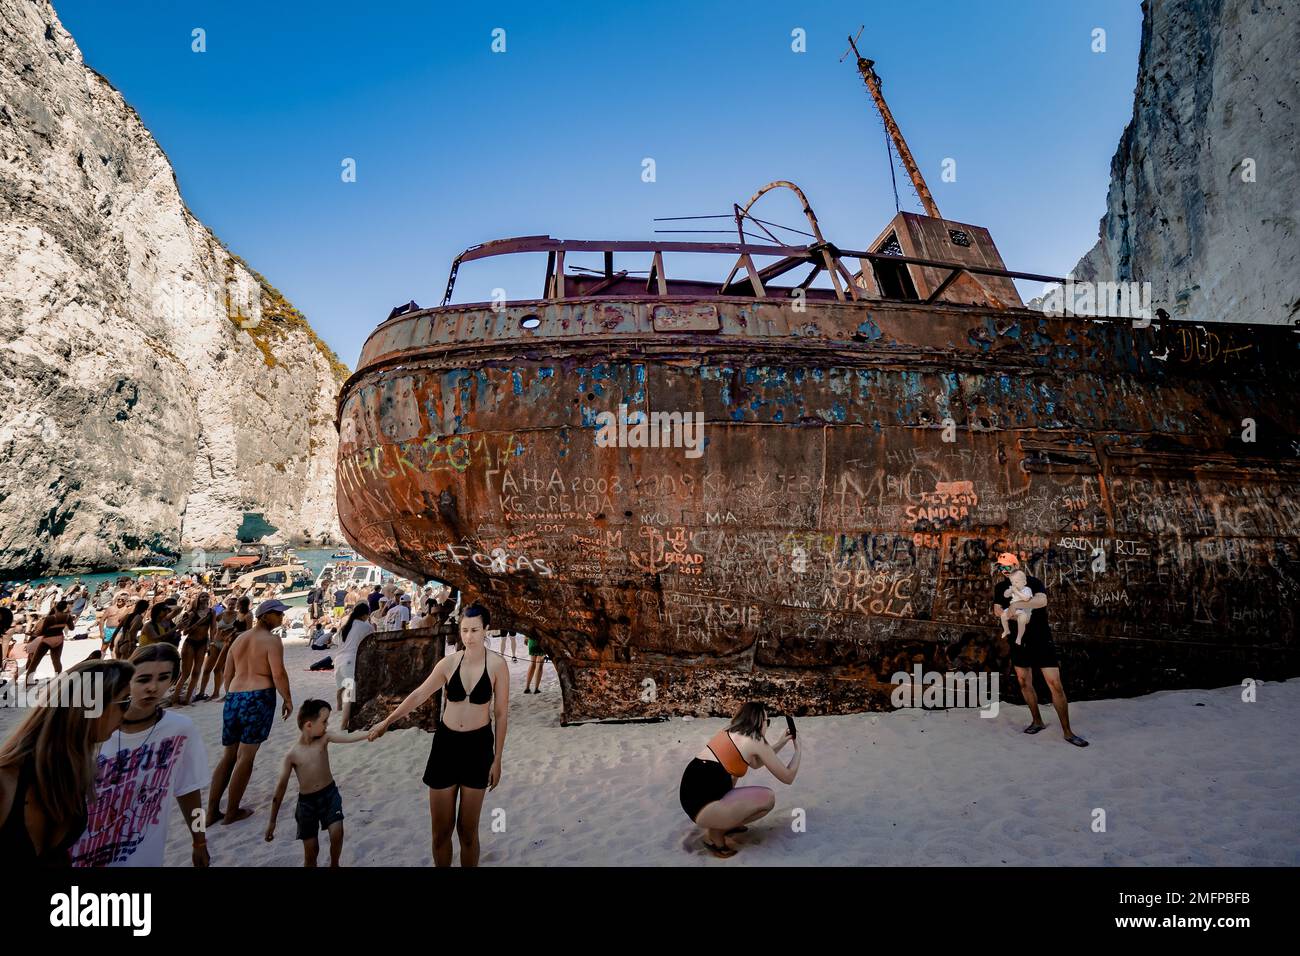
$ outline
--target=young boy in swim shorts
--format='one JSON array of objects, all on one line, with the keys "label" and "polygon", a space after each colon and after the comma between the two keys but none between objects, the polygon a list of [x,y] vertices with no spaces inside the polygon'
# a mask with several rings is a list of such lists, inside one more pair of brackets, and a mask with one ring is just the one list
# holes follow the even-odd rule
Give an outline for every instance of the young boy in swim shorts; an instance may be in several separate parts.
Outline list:
[{"label": "young boy in swim shorts", "polygon": [[300,790],[295,812],[298,839],[303,841],[305,867],[316,867],[319,850],[319,830],[329,830],[331,867],[339,867],[344,835],[342,801],[329,764],[328,747],[329,743],[350,743],[367,740],[368,729],[349,734],[329,731],[330,705],[325,700],[309,699],[301,706],[297,718],[300,736],[283,760],[264,840],[273,841],[276,821],[292,772],[296,773]]},{"label": "young boy in swim shorts", "polygon": [[1031,619],[1032,612],[1027,603],[1032,600],[1033,592],[1027,583],[1027,575],[1021,570],[1017,569],[1009,575],[1010,586],[1004,592],[1004,596],[1011,599],[1011,604],[1001,613],[1002,629],[1002,637],[1010,637],[1009,622],[1014,619],[1017,627],[1015,644],[1021,644],[1025,628]]}]

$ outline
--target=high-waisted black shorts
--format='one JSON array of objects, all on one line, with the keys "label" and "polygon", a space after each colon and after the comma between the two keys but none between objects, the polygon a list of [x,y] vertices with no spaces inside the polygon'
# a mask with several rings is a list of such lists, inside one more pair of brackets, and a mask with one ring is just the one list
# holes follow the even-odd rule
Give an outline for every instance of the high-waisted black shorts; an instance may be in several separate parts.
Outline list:
[{"label": "high-waisted black shorts", "polygon": [[456,731],[448,728],[440,722],[435,732],[423,779],[424,784],[433,789],[461,786],[476,789],[487,789],[490,771],[495,758],[495,743],[491,723],[471,731]]},{"label": "high-waisted black shorts", "polygon": [[725,796],[734,786],[734,782],[730,774],[720,762],[695,758],[688,764],[681,781],[679,793],[680,802],[684,810],[693,822],[704,806]]}]

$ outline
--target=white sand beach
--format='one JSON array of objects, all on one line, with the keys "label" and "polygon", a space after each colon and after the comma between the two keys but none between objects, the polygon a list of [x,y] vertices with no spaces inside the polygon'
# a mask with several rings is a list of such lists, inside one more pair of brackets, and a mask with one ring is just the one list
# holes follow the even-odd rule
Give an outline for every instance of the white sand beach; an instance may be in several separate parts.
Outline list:
[{"label": "white sand beach", "polygon": [[[510,664],[513,679],[509,727],[501,785],[484,800],[481,865],[767,865],[1300,865],[1300,763],[1293,735],[1300,716],[1300,681],[1259,684],[1256,703],[1242,703],[1240,688],[1163,692],[1136,699],[1074,702],[1071,722],[1093,745],[1083,750],[1064,744],[1049,706],[1044,712],[1049,730],[1032,737],[1022,734],[1027,709],[1003,705],[999,717],[986,720],[973,710],[886,713],[798,719],[803,763],[794,786],[784,787],[765,771],[749,773],[742,783],[772,786],[777,796],[775,811],[734,840],[742,852],[719,861],[700,847],[700,836],[678,804],[679,775],[723,719],[674,720],[650,724],[559,726],[559,687],[549,665],[540,698],[521,693],[526,663]],[[425,866],[431,862],[427,789],[420,783],[431,737],[415,729],[391,732],[378,742],[331,746],[331,760],[346,812],[344,865]],[[278,723],[261,751],[244,803],[257,811],[251,819],[208,833],[213,866],[300,866],[301,846],[294,838],[292,783],[272,844],[262,839],[278,766],[297,731],[293,720]],[[296,706],[308,697],[334,698],[334,675],[306,668],[326,653],[287,643],[285,652]],[[215,764],[219,749],[222,704],[205,702],[181,710],[197,722]],[[166,864],[189,865],[188,836],[174,807]],[[95,641],[68,643],[65,664],[84,658]],[[23,712],[0,709],[0,735],[7,735]],[[799,809],[806,811],[806,831],[796,833],[791,823]],[[1093,831],[1094,808],[1105,810],[1105,832]]]}]

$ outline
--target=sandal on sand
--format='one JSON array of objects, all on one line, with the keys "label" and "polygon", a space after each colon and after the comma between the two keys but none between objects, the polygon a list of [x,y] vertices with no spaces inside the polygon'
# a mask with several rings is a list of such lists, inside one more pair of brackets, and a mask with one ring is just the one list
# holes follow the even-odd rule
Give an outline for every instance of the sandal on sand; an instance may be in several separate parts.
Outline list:
[{"label": "sandal on sand", "polygon": [[749,827],[742,825],[725,831],[725,835],[730,835],[748,832]]},{"label": "sandal on sand", "polygon": [[703,846],[719,858],[729,858],[735,855],[738,851],[732,848],[724,846],[719,847],[711,843],[707,840],[703,840]]},{"label": "sandal on sand", "polygon": [[1046,725],[1042,724],[1032,724],[1024,729],[1023,733],[1032,735],[1040,732],[1046,728]]},{"label": "sandal on sand", "polygon": [[1086,747],[1090,744],[1085,739],[1077,735],[1073,735],[1065,738],[1066,742],[1079,747]]}]

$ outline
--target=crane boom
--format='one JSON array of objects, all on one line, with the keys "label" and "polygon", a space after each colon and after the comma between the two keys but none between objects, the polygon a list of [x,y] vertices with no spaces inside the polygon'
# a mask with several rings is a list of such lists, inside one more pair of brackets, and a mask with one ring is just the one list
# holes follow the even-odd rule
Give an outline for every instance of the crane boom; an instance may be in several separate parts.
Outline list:
[{"label": "crane boom", "polygon": [[865,58],[858,52],[854,37],[849,37],[850,48],[857,59],[857,67],[878,110],[905,168],[928,215],[937,219],[942,218],[936,203],[884,99],[879,78],[874,69],[874,61]]}]

